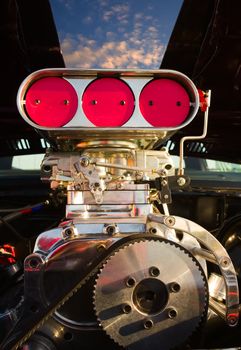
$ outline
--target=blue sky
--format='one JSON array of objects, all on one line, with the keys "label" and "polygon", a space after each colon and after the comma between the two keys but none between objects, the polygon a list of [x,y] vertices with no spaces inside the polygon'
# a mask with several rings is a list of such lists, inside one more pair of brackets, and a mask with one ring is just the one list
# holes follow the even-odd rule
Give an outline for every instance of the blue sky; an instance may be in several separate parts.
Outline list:
[{"label": "blue sky", "polygon": [[127,1],[115,0],[50,0],[65,62],[67,67],[92,68],[142,68],[155,69],[159,67],[180,8],[182,4],[182,0],[131,0]]}]

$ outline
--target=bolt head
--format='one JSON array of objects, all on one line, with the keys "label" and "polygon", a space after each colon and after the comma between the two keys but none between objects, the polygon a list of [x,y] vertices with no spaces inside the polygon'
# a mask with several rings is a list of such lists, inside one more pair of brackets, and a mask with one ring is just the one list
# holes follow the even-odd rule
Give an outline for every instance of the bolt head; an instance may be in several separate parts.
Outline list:
[{"label": "bolt head", "polygon": [[168,310],[168,317],[171,319],[173,319],[177,317],[177,311],[173,308],[172,308]]},{"label": "bolt head", "polygon": [[143,325],[146,330],[148,330],[152,328],[154,324],[152,320],[150,319],[148,319],[144,321]]},{"label": "bolt head", "polygon": [[222,257],[220,260],[220,264],[222,268],[228,268],[231,262],[229,258],[227,257]]},{"label": "bolt head", "polygon": [[170,284],[170,291],[174,293],[178,293],[179,292],[181,288],[179,284],[175,282],[174,282]]},{"label": "bolt head", "polygon": [[89,165],[89,159],[84,157],[83,157],[80,162],[81,166],[86,167]]},{"label": "bolt head", "polygon": [[174,226],[176,221],[175,222],[175,218],[172,216],[167,216],[164,220],[165,226],[166,224],[169,228],[170,227]]},{"label": "bolt head", "polygon": [[127,304],[123,304],[122,307],[122,309],[123,313],[128,314],[132,311],[132,309],[131,305]]},{"label": "bolt head", "polygon": [[183,187],[186,183],[186,179],[183,177],[179,177],[177,180],[177,184],[181,187]]},{"label": "bolt head", "polygon": [[160,271],[157,267],[153,266],[149,268],[149,272],[150,276],[155,277],[159,276],[160,272]]},{"label": "bolt head", "polygon": [[128,277],[126,281],[126,286],[130,288],[134,287],[136,283],[136,281],[134,277]]}]

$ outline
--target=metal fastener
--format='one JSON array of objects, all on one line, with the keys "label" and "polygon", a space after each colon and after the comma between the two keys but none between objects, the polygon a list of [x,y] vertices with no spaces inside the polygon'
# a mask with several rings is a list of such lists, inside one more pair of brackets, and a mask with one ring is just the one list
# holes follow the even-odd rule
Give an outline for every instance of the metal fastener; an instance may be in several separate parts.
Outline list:
[{"label": "metal fastener", "polygon": [[143,324],[144,328],[148,330],[152,328],[154,324],[152,320],[150,319],[146,319],[148,320],[145,320]]},{"label": "metal fastener", "polygon": [[65,239],[70,238],[74,236],[74,229],[72,227],[69,227],[65,228],[62,232],[62,237]]},{"label": "metal fastener", "polygon": [[86,167],[89,165],[89,159],[86,157],[82,157],[80,161],[81,166]]},{"label": "metal fastener", "polygon": [[122,309],[123,313],[128,314],[132,311],[132,309],[131,305],[127,304],[123,304],[122,307]]},{"label": "metal fastener", "polygon": [[177,180],[177,184],[181,187],[185,185],[186,183],[186,179],[183,177],[179,177]]},{"label": "metal fastener", "polygon": [[169,216],[164,219],[164,224],[168,226],[174,226],[175,224],[175,218],[171,216]]},{"label": "metal fastener", "polygon": [[168,310],[168,317],[171,319],[175,318],[176,316],[177,318],[177,311],[173,308],[172,308]]},{"label": "metal fastener", "polygon": [[157,229],[155,227],[151,227],[149,230],[150,234],[156,234],[157,233]]},{"label": "metal fastener", "polygon": [[154,266],[153,266],[149,268],[149,272],[150,276],[155,277],[159,276],[160,272],[158,268]]},{"label": "metal fastener", "polygon": [[171,283],[169,287],[171,292],[175,293],[179,292],[181,288],[179,284],[175,282],[174,282],[172,283]]},{"label": "metal fastener", "polygon": [[135,278],[131,277],[127,277],[129,278],[126,280],[126,286],[130,288],[134,287],[136,283],[136,282]]},{"label": "metal fastener", "polygon": [[227,257],[223,257],[220,259],[220,263],[221,267],[226,268],[228,268],[231,262],[229,258]]}]

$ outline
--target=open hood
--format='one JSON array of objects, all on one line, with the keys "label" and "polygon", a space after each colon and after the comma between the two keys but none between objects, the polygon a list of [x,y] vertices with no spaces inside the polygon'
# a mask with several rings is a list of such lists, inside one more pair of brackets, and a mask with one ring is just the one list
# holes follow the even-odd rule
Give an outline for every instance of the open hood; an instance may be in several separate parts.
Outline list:
[{"label": "open hood", "polygon": [[[194,82],[198,88],[211,90],[211,105],[209,117],[208,136],[199,142],[186,142],[185,155],[198,156],[229,161],[241,161],[241,78],[241,23],[240,18],[241,4],[240,0],[207,0],[201,1],[185,0],[182,7],[160,68],[170,68],[178,70],[189,76]],[[199,116],[187,127],[173,137],[173,152],[178,153],[178,139],[184,135],[202,134],[203,117]]]},{"label": "open hood", "polygon": [[34,129],[27,125],[19,115],[16,104],[16,97],[19,86],[25,77],[34,71],[42,68],[53,67],[64,67],[64,61],[60,49],[57,33],[50,6],[48,0],[37,0],[33,1],[29,0],[20,1],[14,0],[4,0],[0,2],[0,10],[1,24],[0,31],[1,53],[0,57],[1,75],[0,116],[0,155],[8,155],[32,153],[38,153],[43,152],[39,136]]}]

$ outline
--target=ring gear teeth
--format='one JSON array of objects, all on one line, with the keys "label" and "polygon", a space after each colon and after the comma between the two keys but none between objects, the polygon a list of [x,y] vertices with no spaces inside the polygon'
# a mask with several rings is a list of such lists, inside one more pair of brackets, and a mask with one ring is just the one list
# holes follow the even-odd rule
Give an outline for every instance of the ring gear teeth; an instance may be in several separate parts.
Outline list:
[{"label": "ring gear teeth", "polygon": [[[39,329],[55,314],[58,309],[62,306],[92,277],[96,275],[101,267],[108,258],[113,255],[116,250],[132,241],[144,239],[144,235],[138,234],[134,235],[127,236],[116,242],[112,244],[108,250],[98,257],[96,259],[91,265],[86,268],[86,273],[69,291],[66,295],[59,300],[56,300],[55,304],[50,304],[46,310],[44,310],[44,313],[40,313],[39,318],[29,321],[25,314],[19,319],[10,332],[0,345],[0,348],[6,350],[17,350],[22,347],[27,340]],[[26,327],[26,322],[27,320],[27,329],[23,329],[21,322],[22,318]],[[17,333],[15,332],[17,327]]]},{"label": "ring gear teeth", "polygon": [[[169,349],[180,345],[191,337],[206,316],[208,305],[208,289],[205,275],[198,261],[183,247],[175,243],[161,239],[156,240],[133,241],[116,251],[106,261],[96,278],[94,294],[94,306],[98,320],[105,331],[113,340],[121,346],[134,350],[159,349],[162,343],[162,349]],[[180,291],[171,294],[169,287],[174,281],[180,285]],[[154,266],[161,272],[155,277],[151,276],[149,270]],[[134,281],[133,287],[127,286],[126,281],[131,277]],[[123,311],[124,305],[128,305],[127,309]],[[167,297],[163,296],[167,290]],[[155,307],[150,307],[152,302]]]},{"label": "ring gear teeth", "polygon": [[[100,270],[108,261],[111,257],[118,253],[121,249],[138,242],[153,240],[154,241],[165,241],[164,239],[156,236],[135,234],[125,237],[120,240],[115,242],[106,252],[95,260],[91,266],[87,268],[86,275],[82,277],[76,285],[72,287],[68,293],[64,297],[58,301],[53,305],[51,304],[44,314],[41,314],[37,320],[27,322],[28,326],[31,324],[31,329],[22,331],[22,324],[21,327],[21,333],[18,326],[20,319],[16,325],[18,328],[18,335],[16,338],[15,326],[8,335],[6,339],[1,343],[1,348],[5,350],[17,350],[24,345],[25,342],[42,326],[48,321],[50,317],[54,315],[56,311],[70,299],[89,279],[97,274]],[[26,321],[23,313],[23,320]],[[173,242],[167,241],[171,244]],[[184,250],[181,246],[179,248]]]}]

